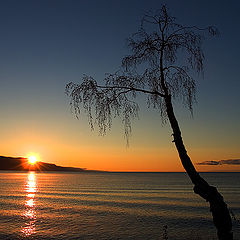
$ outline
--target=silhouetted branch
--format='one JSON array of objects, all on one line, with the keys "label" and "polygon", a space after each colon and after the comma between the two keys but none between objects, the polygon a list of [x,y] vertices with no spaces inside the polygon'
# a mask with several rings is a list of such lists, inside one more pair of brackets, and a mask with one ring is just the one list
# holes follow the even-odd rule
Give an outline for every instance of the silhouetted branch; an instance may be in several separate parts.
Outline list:
[{"label": "silhouetted branch", "polygon": [[103,86],[97,85],[98,88],[109,89],[125,89],[128,91],[122,92],[121,91],[118,95],[125,93],[127,93],[133,91],[145,93],[150,94],[158,95],[162,97],[165,97],[165,95],[157,91],[150,91],[143,89],[134,88],[132,87],[133,88],[128,87],[112,86]]}]

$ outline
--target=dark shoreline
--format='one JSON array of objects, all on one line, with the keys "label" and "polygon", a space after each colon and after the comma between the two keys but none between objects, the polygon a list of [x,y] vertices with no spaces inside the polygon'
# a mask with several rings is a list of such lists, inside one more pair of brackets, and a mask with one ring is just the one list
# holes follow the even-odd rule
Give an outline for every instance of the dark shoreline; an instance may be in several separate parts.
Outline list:
[{"label": "dark shoreline", "polygon": [[0,171],[17,171],[26,172],[30,171],[43,172],[54,172],[52,171],[59,172],[102,172],[104,171],[92,170],[88,170],[84,168],[66,167],[59,166],[55,164],[42,162],[38,162],[34,165],[30,165],[27,158],[19,157],[10,157],[0,156]]}]

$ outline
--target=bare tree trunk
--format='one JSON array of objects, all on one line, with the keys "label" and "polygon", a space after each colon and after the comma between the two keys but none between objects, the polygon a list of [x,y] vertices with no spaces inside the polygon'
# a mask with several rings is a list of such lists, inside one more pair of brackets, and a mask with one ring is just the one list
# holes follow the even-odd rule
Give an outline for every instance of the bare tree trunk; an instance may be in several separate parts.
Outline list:
[{"label": "bare tree trunk", "polygon": [[194,185],[194,192],[199,195],[204,199],[210,204],[210,211],[212,212],[213,222],[217,230],[218,240],[233,240],[232,226],[232,222],[230,214],[227,205],[224,200],[220,193],[217,191],[216,187],[210,186],[199,174],[196,170],[192,163],[190,158],[188,155],[182,140],[181,133],[179,126],[174,113],[172,104],[171,99],[171,95],[167,95],[165,98],[166,107],[167,109],[167,113],[173,132],[174,142],[178,152],[181,161],[183,166],[191,180]]}]

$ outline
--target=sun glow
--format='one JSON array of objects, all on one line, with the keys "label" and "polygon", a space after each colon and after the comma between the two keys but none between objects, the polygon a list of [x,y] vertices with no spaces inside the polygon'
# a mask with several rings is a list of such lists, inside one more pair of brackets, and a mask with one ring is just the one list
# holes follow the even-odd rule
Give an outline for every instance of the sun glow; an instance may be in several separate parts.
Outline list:
[{"label": "sun glow", "polygon": [[29,164],[34,165],[38,160],[36,156],[32,155],[28,157],[28,160]]}]

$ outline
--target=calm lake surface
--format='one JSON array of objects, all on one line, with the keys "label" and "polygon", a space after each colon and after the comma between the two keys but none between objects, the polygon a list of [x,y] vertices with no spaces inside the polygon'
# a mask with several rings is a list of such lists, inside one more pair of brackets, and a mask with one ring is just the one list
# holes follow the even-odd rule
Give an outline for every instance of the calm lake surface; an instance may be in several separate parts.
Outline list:
[{"label": "calm lake surface", "polygon": [[[210,215],[208,204],[198,196],[193,193],[191,183],[185,173],[58,173],[10,172],[0,171],[0,239],[98,239],[137,239],[148,240],[162,239],[166,230],[169,239],[215,239],[215,232]],[[240,173],[201,173],[212,185],[216,185],[238,220],[233,222],[234,239],[240,239]],[[163,229],[167,226],[167,230]]]}]

